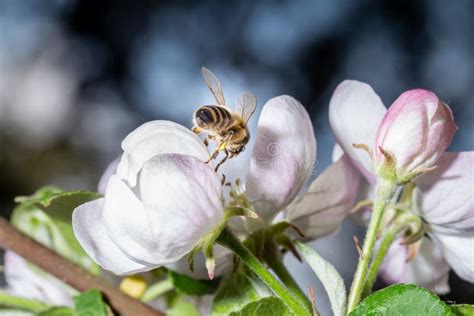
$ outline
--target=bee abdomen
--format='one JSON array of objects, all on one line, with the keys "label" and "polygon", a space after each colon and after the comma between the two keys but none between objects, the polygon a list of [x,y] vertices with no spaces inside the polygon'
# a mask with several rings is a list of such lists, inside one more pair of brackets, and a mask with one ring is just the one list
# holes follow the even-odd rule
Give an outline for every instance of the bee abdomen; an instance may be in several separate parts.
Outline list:
[{"label": "bee abdomen", "polygon": [[204,128],[210,128],[214,129],[225,128],[230,124],[231,120],[231,114],[228,110],[223,107],[217,106],[204,106],[200,108],[195,112],[195,120],[198,126]]}]

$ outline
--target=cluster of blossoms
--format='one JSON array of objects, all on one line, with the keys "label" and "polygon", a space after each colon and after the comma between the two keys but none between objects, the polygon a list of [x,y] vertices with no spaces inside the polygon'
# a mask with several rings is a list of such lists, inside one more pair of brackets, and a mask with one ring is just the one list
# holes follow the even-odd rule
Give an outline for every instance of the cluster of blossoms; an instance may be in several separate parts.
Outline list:
[{"label": "cluster of blossoms", "polygon": [[[275,217],[280,214],[278,221],[287,221],[299,227],[307,240],[335,232],[355,201],[357,185],[351,182],[357,179],[356,170],[346,157],[342,157],[319,176],[309,187],[307,191],[298,195],[312,173],[316,158],[316,140],[308,113],[298,101],[288,95],[270,99],[264,106],[259,120],[255,143],[248,174],[241,177],[245,180],[229,194],[224,191],[220,177],[215,173],[210,165],[204,164],[209,154],[201,139],[185,127],[169,121],[152,121],[141,126],[126,137],[122,144],[123,156],[110,167],[102,183],[107,183],[104,197],[78,207],[73,214],[73,224],[77,238],[88,254],[105,269],[118,274],[129,274],[153,269],[164,265],[183,273],[191,273],[182,259],[211,234],[225,220],[224,209],[237,205],[251,208],[260,218],[231,222],[237,231],[245,235],[275,222]],[[224,273],[232,263],[232,255],[216,246],[216,274]],[[203,268],[198,266],[193,276],[202,277]]]},{"label": "cluster of blossoms", "polygon": [[[383,279],[390,283],[414,283],[428,288],[438,293],[449,293],[448,276],[450,266],[461,278],[474,283],[474,202],[472,196],[474,189],[474,152],[445,152],[457,129],[450,109],[432,92],[420,89],[406,91],[393,103],[387,111],[378,96],[369,85],[355,81],[344,81],[337,88],[330,102],[330,122],[338,143],[362,175],[360,193],[371,200],[376,182],[387,177],[401,183],[413,180],[411,184],[405,188],[399,203],[393,205],[394,212],[387,212],[386,222],[393,223],[402,216],[411,215],[407,224],[416,226],[415,236],[408,245],[400,239],[391,246],[381,268],[380,273]],[[368,155],[352,144],[374,144],[373,155]]]},{"label": "cluster of blossoms", "polygon": [[[281,235],[281,245],[294,252],[293,239],[308,241],[336,233],[348,216],[367,226],[372,212],[372,202],[377,200],[380,188],[387,184],[391,187],[381,221],[377,225],[377,255],[381,254],[380,275],[387,283],[415,283],[438,293],[449,292],[448,273],[451,268],[463,279],[474,283],[474,204],[472,196],[474,189],[474,152],[446,152],[457,129],[450,109],[432,92],[420,89],[405,92],[387,109],[369,85],[356,81],[343,81],[335,91],[329,104],[329,119],[336,142],[332,164],[313,179],[316,157],[316,141],[310,117],[303,106],[291,96],[279,96],[268,101],[261,111],[250,160],[239,155],[240,163],[246,166],[237,181],[224,185],[221,174],[215,172],[212,163],[206,164],[210,153],[201,139],[187,128],[171,121],[151,121],[139,127],[127,136],[122,143],[123,154],[108,167],[98,187],[103,197],[79,206],[74,210],[72,223],[75,236],[88,255],[104,269],[119,275],[128,275],[151,270],[162,266],[200,279],[230,273],[234,262],[233,253],[214,242],[225,227],[229,227],[242,241],[261,229],[284,228],[273,230],[281,233],[291,226],[300,234]],[[188,260],[201,248],[204,254],[197,254],[193,270]],[[15,255],[9,255],[9,262],[16,262]]]},{"label": "cluster of blossoms", "polygon": [[[122,142],[123,156],[115,162],[102,182],[106,186],[104,198],[80,206],[74,211],[73,222],[76,236],[86,251],[105,269],[118,274],[129,274],[153,269],[163,265],[191,274],[182,259],[203,241],[226,219],[224,209],[236,204],[253,209],[259,220],[244,218],[229,223],[243,238],[257,229],[267,227],[282,220],[300,227],[307,241],[336,232],[357,201],[372,198],[376,182],[389,181],[402,185],[415,182],[416,188],[404,191],[405,204],[394,202],[385,222],[392,223],[397,214],[412,214],[411,221],[396,232],[415,235],[408,246],[393,242],[380,273],[387,282],[408,282],[420,284],[441,293],[447,291],[448,264],[464,279],[474,282],[473,247],[474,243],[473,170],[473,152],[451,153],[445,152],[456,130],[451,111],[434,93],[421,89],[406,91],[387,110],[369,85],[355,81],[344,81],[336,89],[330,103],[330,123],[338,144],[334,162],[303,190],[313,171],[316,159],[316,141],[310,119],[304,107],[291,96],[279,96],[268,101],[261,112],[248,174],[241,176],[245,181],[230,195],[224,192],[219,176],[205,163],[209,153],[199,138],[185,127],[169,121],[152,121],[137,128]],[[225,273],[233,261],[230,253],[216,246],[217,274]],[[204,267],[198,267],[193,276],[203,277]]]}]

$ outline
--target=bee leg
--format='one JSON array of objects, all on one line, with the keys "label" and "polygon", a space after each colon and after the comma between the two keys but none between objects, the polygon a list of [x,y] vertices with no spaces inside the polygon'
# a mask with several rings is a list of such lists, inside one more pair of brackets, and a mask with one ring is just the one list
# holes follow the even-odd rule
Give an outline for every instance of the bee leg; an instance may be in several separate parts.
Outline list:
[{"label": "bee leg", "polygon": [[197,134],[199,134],[202,130],[202,129],[196,126],[195,125],[192,129],[192,133],[193,132]]},{"label": "bee leg", "polygon": [[219,147],[215,148],[214,150],[208,159],[205,163],[207,164],[208,163],[212,160],[216,158],[219,152]]},{"label": "bee leg", "polygon": [[215,138],[211,135],[207,135],[204,140],[204,143],[207,148],[209,144],[209,141],[213,141],[214,139]]},{"label": "bee leg", "polygon": [[226,150],[225,149],[225,154],[226,154],[224,158],[217,164],[215,168],[215,172],[217,172],[218,168],[226,161],[229,156],[229,152]]}]

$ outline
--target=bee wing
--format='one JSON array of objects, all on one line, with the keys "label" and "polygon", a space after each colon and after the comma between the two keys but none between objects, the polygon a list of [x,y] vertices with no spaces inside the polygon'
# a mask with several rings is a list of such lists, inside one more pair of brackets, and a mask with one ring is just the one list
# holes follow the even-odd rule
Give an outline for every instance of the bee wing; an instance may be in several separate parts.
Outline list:
[{"label": "bee wing", "polygon": [[236,113],[240,115],[245,123],[246,124],[255,111],[256,109],[256,105],[257,103],[256,98],[253,94],[246,92],[244,92],[238,97],[237,102],[236,109]]},{"label": "bee wing", "polygon": [[217,102],[217,105],[225,106],[225,100],[220,80],[208,69],[202,66],[201,71],[202,75],[207,85],[214,96]]}]

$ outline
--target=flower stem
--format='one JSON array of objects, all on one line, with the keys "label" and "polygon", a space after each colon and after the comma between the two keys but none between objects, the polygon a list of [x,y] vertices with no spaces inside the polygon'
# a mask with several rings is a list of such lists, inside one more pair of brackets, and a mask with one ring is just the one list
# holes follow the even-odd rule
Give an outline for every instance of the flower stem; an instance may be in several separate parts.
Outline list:
[{"label": "flower stem", "polygon": [[141,301],[145,302],[149,302],[159,297],[174,288],[174,286],[171,280],[167,278],[166,279],[156,283],[150,286],[143,294],[140,299]]},{"label": "flower stem", "polygon": [[303,306],[304,306],[309,310],[307,311],[312,311],[312,306],[308,298],[302,290],[289,272],[286,267],[283,263],[281,254],[276,245],[274,241],[266,242],[264,260],[279,278],[286,287],[291,295]]},{"label": "flower stem", "polygon": [[390,247],[395,239],[397,234],[396,231],[389,230],[384,236],[381,242],[380,241],[380,246],[375,256],[373,261],[370,266],[366,279],[366,280],[362,294],[362,299],[371,294],[373,286],[376,280],[380,267],[383,262],[386,255]]},{"label": "flower stem", "polygon": [[220,236],[218,237],[217,242],[223,246],[231,250],[238,255],[241,260],[272,290],[277,297],[281,299],[286,306],[296,315],[312,315],[306,308],[293,298],[288,291],[265,267],[241,241],[236,237],[227,228],[222,231]]},{"label": "flower stem", "polygon": [[53,306],[51,306],[42,302],[35,300],[28,299],[11,295],[4,292],[0,291],[0,306],[9,307],[21,310],[26,311],[37,313],[44,311]]},{"label": "flower stem", "polygon": [[364,242],[362,253],[359,258],[358,265],[355,273],[348,300],[348,313],[354,309],[360,301],[361,296],[367,273],[369,264],[373,254],[373,250],[382,217],[387,206],[393,197],[396,187],[394,183],[382,180],[381,179],[376,188],[376,194],[373,211],[369,225]]}]

